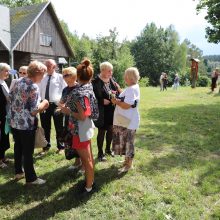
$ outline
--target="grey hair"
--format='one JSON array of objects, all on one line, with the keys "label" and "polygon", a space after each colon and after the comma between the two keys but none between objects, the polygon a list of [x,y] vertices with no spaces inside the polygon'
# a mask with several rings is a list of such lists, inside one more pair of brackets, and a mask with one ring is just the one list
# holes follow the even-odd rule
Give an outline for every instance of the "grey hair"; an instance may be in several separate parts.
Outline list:
[{"label": "grey hair", "polygon": [[6,70],[10,70],[12,68],[6,63],[0,63],[0,72],[1,72],[6,69]]},{"label": "grey hair", "polygon": [[106,62],[101,63],[100,66],[100,71],[102,72],[104,70],[109,69],[113,70],[113,65],[109,62],[106,61]]},{"label": "grey hair", "polygon": [[137,84],[139,79],[140,79],[140,75],[138,69],[135,67],[131,67],[127,69],[126,70],[124,76],[128,77],[131,81],[132,80],[133,83]]}]

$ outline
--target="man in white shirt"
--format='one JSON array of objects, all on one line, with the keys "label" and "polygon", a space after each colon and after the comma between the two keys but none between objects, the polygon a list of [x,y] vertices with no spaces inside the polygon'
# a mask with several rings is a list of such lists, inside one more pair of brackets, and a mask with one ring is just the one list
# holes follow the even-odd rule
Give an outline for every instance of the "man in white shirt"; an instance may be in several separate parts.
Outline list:
[{"label": "man in white shirt", "polygon": [[57,66],[55,61],[51,59],[47,59],[45,63],[47,67],[47,72],[39,85],[40,90],[41,100],[47,99],[49,103],[49,108],[44,112],[40,114],[41,122],[41,124],[45,131],[45,137],[48,142],[48,143],[47,147],[43,148],[43,152],[45,152],[49,150],[51,146],[50,140],[51,126],[51,118],[53,117],[56,134],[57,146],[58,150],[57,151],[58,153],[62,151],[63,147],[59,141],[59,136],[62,132],[63,126],[63,116],[64,115],[55,113],[56,107],[57,109],[57,105],[60,100],[62,93],[63,89],[67,86],[61,74],[55,72],[56,66]]}]

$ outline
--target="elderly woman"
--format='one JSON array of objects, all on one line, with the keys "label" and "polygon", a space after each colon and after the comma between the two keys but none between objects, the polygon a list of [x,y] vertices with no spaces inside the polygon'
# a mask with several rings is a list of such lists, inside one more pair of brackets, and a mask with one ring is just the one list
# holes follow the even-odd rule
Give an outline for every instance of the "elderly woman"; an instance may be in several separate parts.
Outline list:
[{"label": "elderly woman", "polygon": [[139,73],[137,68],[130,67],[125,71],[124,80],[128,87],[119,95],[119,99],[112,99],[112,103],[116,104],[116,108],[114,114],[114,121],[113,148],[115,155],[125,155],[125,160],[123,166],[118,172],[126,172],[132,167],[132,163],[134,156],[134,143],[135,135],[136,131],[139,126],[140,118],[138,110],[138,106],[140,99],[140,92],[138,83],[139,77]]},{"label": "elderly woman", "polygon": [[[100,74],[94,79],[92,83],[94,92],[98,101],[99,113],[99,118],[95,123],[95,124],[98,129],[97,141],[98,151],[98,160],[101,161],[106,161],[106,159],[105,155],[109,155],[114,156],[111,150],[112,135],[113,129],[113,116],[115,107],[111,102],[111,95],[114,94],[118,94],[120,93],[120,89],[119,85],[115,82],[113,78],[112,79],[113,68],[112,64],[108,62],[104,62],[100,64]],[[103,147],[104,139],[106,136],[106,142],[105,154],[104,154],[103,150]]]},{"label": "elderly woman", "polygon": [[85,58],[82,63],[77,66],[77,79],[79,84],[78,88],[73,90],[66,103],[65,106],[61,107],[61,111],[66,114],[70,116],[70,124],[72,121],[73,146],[77,151],[81,159],[83,166],[85,169],[85,185],[83,185],[82,192],[84,194],[91,193],[94,189],[94,163],[91,144],[91,139],[94,133],[94,128],[92,119],[98,119],[98,108],[96,99],[93,90],[92,86],[90,82],[93,76],[93,69],[91,64],[89,60]]},{"label": "elderly woman", "polygon": [[7,161],[5,157],[5,152],[10,146],[9,141],[9,137],[8,133],[6,136],[5,132],[4,128],[5,128],[6,117],[8,105],[9,89],[7,85],[4,80],[8,78],[9,74],[10,67],[8,64],[4,63],[0,63],[0,168],[4,168],[7,167],[6,163]]},{"label": "elderly woman", "polygon": [[[67,101],[68,97],[71,93],[73,90],[78,88],[78,84],[76,80],[77,80],[77,72],[76,68],[72,67],[66,67],[68,68],[64,68],[62,72],[63,78],[68,86],[63,89],[63,90],[61,99],[59,104],[57,105],[62,107]],[[76,158],[75,163],[69,167],[68,166],[68,170],[74,170],[80,168],[82,164],[80,158]],[[65,115],[65,118],[64,129],[68,131],[69,130],[71,130],[71,128],[69,128],[69,116],[67,115]],[[59,111],[59,108],[58,109]]]},{"label": "elderly woman", "polygon": [[[23,77],[27,77],[27,70],[28,66],[21,66],[19,69],[19,78]],[[13,79],[10,86],[10,90],[11,90],[15,83],[18,79]]]},{"label": "elderly woman", "polygon": [[27,77],[24,77],[15,82],[15,84],[12,89],[9,97],[10,103],[9,114],[10,118],[10,122],[15,143],[14,148],[15,172],[15,180],[19,180],[25,176],[26,182],[27,184],[40,185],[45,183],[46,181],[39,178],[36,175],[33,163],[33,158],[35,138],[35,134],[38,122],[36,115],[40,112],[44,111],[49,105],[48,101],[44,100],[40,103],[40,98],[39,89],[37,84],[41,81],[45,72],[45,65],[38,61],[34,61],[29,64],[27,71]]}]

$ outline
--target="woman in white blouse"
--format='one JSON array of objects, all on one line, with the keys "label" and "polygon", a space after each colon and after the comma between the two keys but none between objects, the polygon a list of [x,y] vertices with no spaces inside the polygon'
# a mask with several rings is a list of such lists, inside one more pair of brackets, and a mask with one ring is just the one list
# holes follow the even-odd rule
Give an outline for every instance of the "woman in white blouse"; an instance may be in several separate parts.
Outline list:
[{"label": "woman in white blouse", "polygon": [[138,109],[140,98],[140,91],[138,83],[139,78],[139,73],[137,68],[131,67],[126,70],[124,76],[125,83],[127,84],[127,88],[120,94],[118,99],[111,99],[112,103],[116,105],[114,115],[113,126],[114,124],[113,133],[113,144],[112,148],[115,155],[125,155],[125,160],[121,169],[119,169],[119,172],[126,172],[132,167],[132,163],[134,156],[134,140],[136,131],[139,126],[140,121],[140,117]]}]

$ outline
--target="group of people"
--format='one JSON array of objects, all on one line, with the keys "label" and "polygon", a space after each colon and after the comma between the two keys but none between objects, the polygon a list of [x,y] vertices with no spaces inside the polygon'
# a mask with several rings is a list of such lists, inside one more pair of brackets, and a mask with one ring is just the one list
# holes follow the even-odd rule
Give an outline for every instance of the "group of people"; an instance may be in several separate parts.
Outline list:
[{"label": "group of people", "polygon": [[[168,77],[167,73],[163,72],[162,72],[159,80],[160,84],[160,91],[162,91],[167,90],[168,78]],[[179,82],[180,80],[178,74],[176,73],[175,75],[174,82],[172,86],[174,90],[177,90],[179,86]]]},{"label": "group of people", "polygon": [[[107,155],[114,157],[114,155],[125,155],[125,160],[118,172],[126,172],[132,167],[132,163],[134,156],[134,140],[136,131],[139,126],[140,118],[138,110],[138,106],[140,99],[140,93],[138,82],[140,77],[137,68],[131,67],[126,70],[124,76],[124,80],[127,86],[123,91],[113,77],[113,67],[111,63],[105,62],[100,64],[100,73],[95,78],[92,64],[88,59],[84,59],[76,68],[72,67],[63,68],[62,74],[56,73],[56,62],[51,59],[47,59],[44,64],[38,61],[32,61],[28,67],[22,67],[19,71],[19,78],[12,81],[10,89],[5,82],[9,76],[10,66],[5,63],[0,63],[0,168],[7,168],[7,159],[5,153],[10,146],[9,139],[9,135],[6,131],[6,126],[10,126],[14,141],[14,158],[15,180],[19,180],[25,178],[26,184],[35,185],[40,185],[47,182],[37,176],[34,167],[33,159],[35,138],[36,130],[39,125],[38,113],[39,113],[42,127],[44,128],[47,145],[40,154],[46,154],[51,147],[51,119],[53,118],[56,134],[57,153],[63,153],[65,146],[60,138],[63,134],[63,129],[68,130],[71,134],[72,142],[72,146],[77,152],[79,156],[71,167],[73,169],[81,167],[85,174],[85,184],[82,189],[83,193],[88,193],[92,191],[94,187],[94,162],[91,143],[95,126],[98,128],[97,140],[98,154],[98,160],[101,162],[107,160]],[[105,151],[103,150],[104,138],[106,143]]]}]

